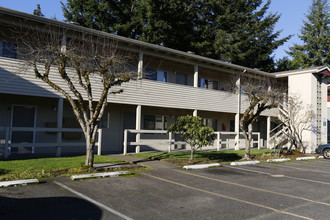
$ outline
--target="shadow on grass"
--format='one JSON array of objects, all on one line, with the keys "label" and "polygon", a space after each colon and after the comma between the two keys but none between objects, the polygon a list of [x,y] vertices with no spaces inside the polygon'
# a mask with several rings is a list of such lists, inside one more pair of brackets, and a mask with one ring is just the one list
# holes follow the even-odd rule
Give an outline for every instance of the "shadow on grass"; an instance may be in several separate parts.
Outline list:
[{"label": "shadow on grass", "polygon": [[[226,153],[223,151],[221,152],[195,152],[194,154],[194,158],[197,159],[216,160],[225,162],[238,160],[242,158],[241,156],[240,156],[236,153]],[[163,160],[170,159],[168,160],[179,159],[189,159],[190,155],[190,152],[177,152],[175,153],[160,153],[154,154],[149,156],[148,159],[157,160]]]},{"label": "shadow on grass", "polygon": [[239,160],[243,157],[240,156],[236,153],[231,153],[215,152],[217,153],[211,152],[198,152],[197,154],[196,152],[195,158],[199,158],[199,155],[201,155],[201,158],[205,158],[211,160],[217,160],[225,162]]},{"label": "shadow on grass", "polygon": [[2,169],[0,169],[0,175],[4,175],[10,173],[10,170]]}]

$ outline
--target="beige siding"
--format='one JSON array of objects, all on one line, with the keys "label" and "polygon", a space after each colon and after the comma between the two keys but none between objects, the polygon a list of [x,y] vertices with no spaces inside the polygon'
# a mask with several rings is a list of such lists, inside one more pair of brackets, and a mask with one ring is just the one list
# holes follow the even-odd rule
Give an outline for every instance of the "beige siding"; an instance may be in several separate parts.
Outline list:
[{"label": "beige siding", "polygon": [[[141,80],[137,81],[132,81],[123,85],[124,93],[109,96],[109,102],[114,103],[137,105],[173,108],[222,112],[235,113],[237,110],[237,96],[230,92],[197,88],[190,86],[181,85],[170,83],[165,83],[148,80]],[[31,68],[24,67],[24,62],[18,60],[5,58],[0,58],[0,93],[47,97],[58,97],[61,95],[55,92],[47,85],[40,80],[35,78],[34,74]],[[52,69],[50,75],[52,80],[62,87],[67,88],[66,83],[60,78],[55,69]],[[94,100],[98,99],[101,91],[100,78],[93,78],[94,86]],[[246,109],[247,104],[242,97],[242,112]],[[78,81],[73,78],[73,83]]]}]

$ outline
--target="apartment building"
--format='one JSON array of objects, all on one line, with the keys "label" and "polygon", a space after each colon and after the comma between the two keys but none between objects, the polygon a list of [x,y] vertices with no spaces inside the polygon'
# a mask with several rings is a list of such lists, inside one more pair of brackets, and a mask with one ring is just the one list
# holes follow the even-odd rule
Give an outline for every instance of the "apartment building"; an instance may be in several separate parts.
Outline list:
[{"label": "apartment building", "polygon": [[[211,149],[228,147],[237,149],[244,146],[242,139],[239,135],[239,116],[247,108],[248,103],[244,94],[233,93],[231,81],[234,77],[238,78],[241,73],[278,79],[288,87],[288,95],[294,94],[299,96],[306,105],[310,105],[316,114],[312,130],[306,131],[304,136],[308,153],[313,151],[319,143],[327,143],[327,78],[330,72],[328,67],[321,67],[276,73],[269,73],[232,64],[196,55],[191,52],[180,51],[86,28],[71,24],[44,18],[0,7],[0,24],[4,39],[0,39],[0,151],[4,154],[25,153],[52,154],[81,153],[85,152],[83,136],[70,106],[66,101],[63,96],[35,77],[32,68],[22,68],[26,62],[21,59],[18,52],[22,46],[7,39],[5,34],[12,35],[10,27],[54,27],[64,33],[86,33],[96,36],[102,36],[113,40],[119,49],[128,52],[132,58],[139,79],[122,84],[123,92],[119,94],[110,94],[108,101],[108,105],[101,122],[98,137],[98,143],[99,153],[111,153],[133,152],[137,150],[159,150],[164,151],[178,149],[185,149],[187,146],[178,140],[169,145],[169,141],[175,137],[168,137],[166,130],[180,115],[197,115],[204,118],[206,124],[212,127],[218,133],[218,138],[214,146],[208,147]],[[277,109],[262,112],[261,118],[253,125],[253,131],[255,135],[255,145],[259,147],[270,147],[270,141],[273,135],[272,129],[276,127],[273,121],[277,116]],[[52,69],[50,73],[56,76],[56,69]],[[61,85],[65,83],[55,79]]]}]

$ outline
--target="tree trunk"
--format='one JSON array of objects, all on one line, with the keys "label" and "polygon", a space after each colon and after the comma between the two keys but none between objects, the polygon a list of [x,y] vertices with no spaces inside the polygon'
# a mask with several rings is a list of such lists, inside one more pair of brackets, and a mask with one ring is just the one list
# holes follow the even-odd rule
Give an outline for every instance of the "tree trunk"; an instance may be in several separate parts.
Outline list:
[{"label": "tree trunk", "polygon": [[85,133],[86,145],[86,155],[85,166],[89,167],[87,168],[92,168],[94,163],[94,152],[95,140],[95,136],[94,138],[92,132],[88,132],[90,133]]},{"label": "tree trunk", "polygon": [[252,125],[248,125],[248,131],[247,133],[245,129],[243,132],[243,134],[245,138],[246,142],[245,150],[245,154],[243,158],[241,159],[244,160],[251,160],[251,152],[252,136]]},{"label": "tree trunk", "polygon": [[190,165],[193,161],[193,157],[195,149],[195,147],[191,146],[191,152],[189,162]]}]

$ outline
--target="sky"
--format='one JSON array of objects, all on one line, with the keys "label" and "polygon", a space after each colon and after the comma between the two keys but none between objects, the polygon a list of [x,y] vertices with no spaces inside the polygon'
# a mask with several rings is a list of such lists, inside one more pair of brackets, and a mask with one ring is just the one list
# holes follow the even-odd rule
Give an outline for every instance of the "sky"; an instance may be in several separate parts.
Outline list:
[{"label": "sky", "polygon": [[[303,20],[306,20],[305,15],[308,14],[309,7],[311,4],[312,0],[272,0],[271,3],[270,8],[268,12],[281,14],[281,17],[275,27],[275,30],[282,30],[280,38],[282,38],[292,34],[294,35],[291,39],[282,46],[277,49],[274,53],[275,59],[279,59],[286,56],[285,50],[288,50],[295,43],[301,43],[298,36],[303,25]],[[59,20],[64,20],[60,2],[66,3],[66,0],[0,0],[0,6],[24,12],[29,13],[33,13],[33,10],[37,7],[35,6],[40,3],[42,12],[47,18],[55,17]]]}]

